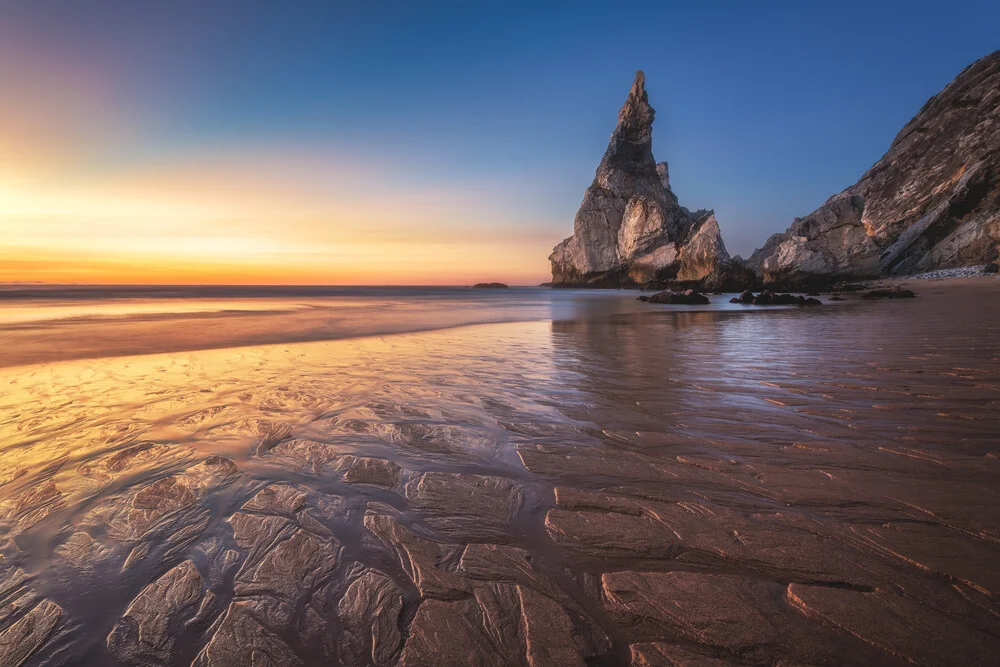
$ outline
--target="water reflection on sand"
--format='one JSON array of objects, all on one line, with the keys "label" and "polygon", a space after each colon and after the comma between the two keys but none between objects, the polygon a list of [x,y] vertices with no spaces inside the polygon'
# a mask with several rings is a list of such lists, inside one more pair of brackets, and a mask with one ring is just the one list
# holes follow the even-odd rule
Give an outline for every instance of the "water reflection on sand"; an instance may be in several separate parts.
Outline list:
[{"label": "water reflection on sand", "polygon": [[469,326],[433,332],[17,366],[0,370],[0,604],[0,664],[267,664],[709,664],[708,660],[756,664],[988,663],[999,648],[1000,457],[1000,283],[982,281],[957,288],[928,282],[914,301],[758,312],[690,312],[628,304],[535,321]]}]

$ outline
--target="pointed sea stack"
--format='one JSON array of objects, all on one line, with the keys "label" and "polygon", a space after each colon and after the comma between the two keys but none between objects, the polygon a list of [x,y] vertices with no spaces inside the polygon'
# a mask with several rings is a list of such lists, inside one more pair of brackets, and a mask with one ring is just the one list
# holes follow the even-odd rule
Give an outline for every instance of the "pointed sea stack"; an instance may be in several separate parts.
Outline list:
[{"label": "pointed sea stack", "polygon": [[587,189],[574,222],[574,234],[555,247],[550,257],[554,286],[587,286],[616,287],[674,280],[697,282],[714,277],[720,282],[722,273],[731,263],[713,213],[709,211],[690,212],[681,206],[670,188],[667,163],[657,164],[652,154],[652,126],[656,111],[649,104],[642,71],[638,71],[591,186]]}]

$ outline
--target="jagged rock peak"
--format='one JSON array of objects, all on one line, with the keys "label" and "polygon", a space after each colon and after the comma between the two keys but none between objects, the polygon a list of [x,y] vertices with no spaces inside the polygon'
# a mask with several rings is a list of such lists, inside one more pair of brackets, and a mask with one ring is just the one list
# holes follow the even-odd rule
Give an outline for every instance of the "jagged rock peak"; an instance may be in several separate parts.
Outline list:
[{"label": "jagged rock peak", "polygon": [[619,141],[635,144],[651,144],[652,138],[652,126],[655,116],[655,111],[648,102],[648,95],[645,89],[645,80],[643,71],[638,70],[628,96],[619,113],[618,123],[612,136],[612,142]]},{"label": "jagged rock peak", "polygon": [[667,163],[657,164],[652,154],[652,126],[656,113],[648,101],[643,71],[638,71],[618,118],[592,184],[586,191],[574,221],[574,234],[555,247],[550,257],[554,285],[628,285],[675,277],[685,260],[690,263],[688,275],[703,273],[727,261],[729,257],[708,258],[702,250],[718,248],[725,252],[721,239],[706,239],[713,233],[718,234],[718,226],[712,221],[698,237],[699,251],[684,253],[684,248],[700,215],[691,213],[681,206],[669,186]]},{"label": "jagged rock peak", "polygon": [[667,191],[671,191],[669,179],[669,167],[667,161],[656,163],[656,169],[662,185]]},{"label": "jagged rock peak", "polygon": [[596,171],[594,185],[613,191],[623,196],[631,196],[633,189],[652,199],[660,199],[663,195],[659,186],[659,178],[652,150],[652,127],[656,112],[649,103],[644,84],[644,75],[641,70],[636,73],[634,82],[618,115],[617,123],[612,133],[606,150]]}]

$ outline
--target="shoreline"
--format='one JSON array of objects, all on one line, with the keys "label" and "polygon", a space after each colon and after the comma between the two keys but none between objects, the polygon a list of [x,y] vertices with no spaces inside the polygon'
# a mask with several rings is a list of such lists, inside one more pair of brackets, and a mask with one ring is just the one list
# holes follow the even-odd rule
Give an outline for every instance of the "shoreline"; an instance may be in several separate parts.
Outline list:
[{"label": "shoreline", "polygon": [[[238,637],[248,652],[276,646],[308,663],[336,663],[314,636],[350,650],[337,618],[369,636],[375,627],[389,654],[472,655],[488,636],[518,636],[508,618],[553,628],[538,637],[541,646],[560,646],[596,664],[627,663],[630,654],[681,651],[678,659],[757,655],[762,663],[827,664],[950,663],[978,664],[998,646],[996,636],[983,630],[1000,587],[994,564],[998,552],[996,407],[1000,399],[997,282],[922,282],[918,299],[874,303],[853,295],[849,307],[702,309],[668,307],[565,320],[472,325],[412,334],[65,362],[0,370],[6,390],[0,398],[4,485],[0,485],[0,550],[5,568],[31,571],[21,590],[48,600],[39,611],[62,614],[50,651],[99,659],[134,646],[133,621],[161,628],[187,652],[170,664],[187,664],[198,650],[210,655]],[[315,607],[306,627],[267,612],[284,603]],[[905,610],[906,623],[872,624],[887,605]],[[244,611],[262,624],[248,634],[230,621]],[[173,605],[182,590],[212,602]],[[926,629],[927,642],[908,642],[912,624]],[[444,624],[463,629],[457,637],[435,631]],[[353,604],[365,590],[382,591],[363,604]],[[939,651],[945,634],[963,640]]]},{"label": "shoreline", "polygon": [[[21,368],[29,366],[74,361],[184,353],[263,346],[337,341],[439,331],[471,326],[546,321],[554,322],[610,316],[708,312],[725,313],[773,312],[797,306],[728,306],[728,299],[737,293],[711,294],[712,303],[706,306],[651,305],[634,302],[636,290],[557,290],[556,294],[582,297],[584,302],[593,295],[597,304],[622,306],[619,310],[611,309],[590,314],[585,307],[580,315],[555,318],[552,313],[516,313],[505,317],[491,314],[490,299],[476,302],[476,306],[487,306],[478,316],[451,313],[451,320],[431,322],[396,320],[361,327],[337,324],[322,318],[338,314],[337,307],[324,311],[310,307],[264,310],[196,312],[145,314],[131,318],[85,318],[31,322],[0,329],[2,348],[19,350],[16,357],[0,358],[0,368]],[[918,293],[923,285],[955,289],[1000,284],[1000,275],[986,275],[974,277],[898,278],[879,281],[878,285],[911,285]],[[61,336],[64,343],[81,336],[92,346],[72,349],[58,345]],[[860,300],[859,294],[847,294],[847,300],[836,304],[824,301],[824,308],[840,308]],[[554,308],[550,302],[538,302],[538,308]],[[80,327],[78,331],[65,333],[59,330]],[[275,332],[275,322],[283,329]],[[504,291],[516,296],[517,290]],[[547,292],[536,288],[535,293]],[[122,345],[123,336],[129,341]]]}]

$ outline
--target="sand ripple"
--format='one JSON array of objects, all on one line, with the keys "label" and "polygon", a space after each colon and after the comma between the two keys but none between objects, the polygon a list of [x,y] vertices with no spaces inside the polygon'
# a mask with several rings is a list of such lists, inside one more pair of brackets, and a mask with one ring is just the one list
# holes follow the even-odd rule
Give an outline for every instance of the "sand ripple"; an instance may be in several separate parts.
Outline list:
[{"label": "sand ripple", "polygon": [[0,664],[275,664],[423,665],[722,664],[987,664],[1000,652],[1000,423],[996,399],[1000,384],[999,290],[993,282],[964,293],[926,282],[919,299],[804,311],[666,313],[476,326],[429,333],[22,366],[0,372]]}]

